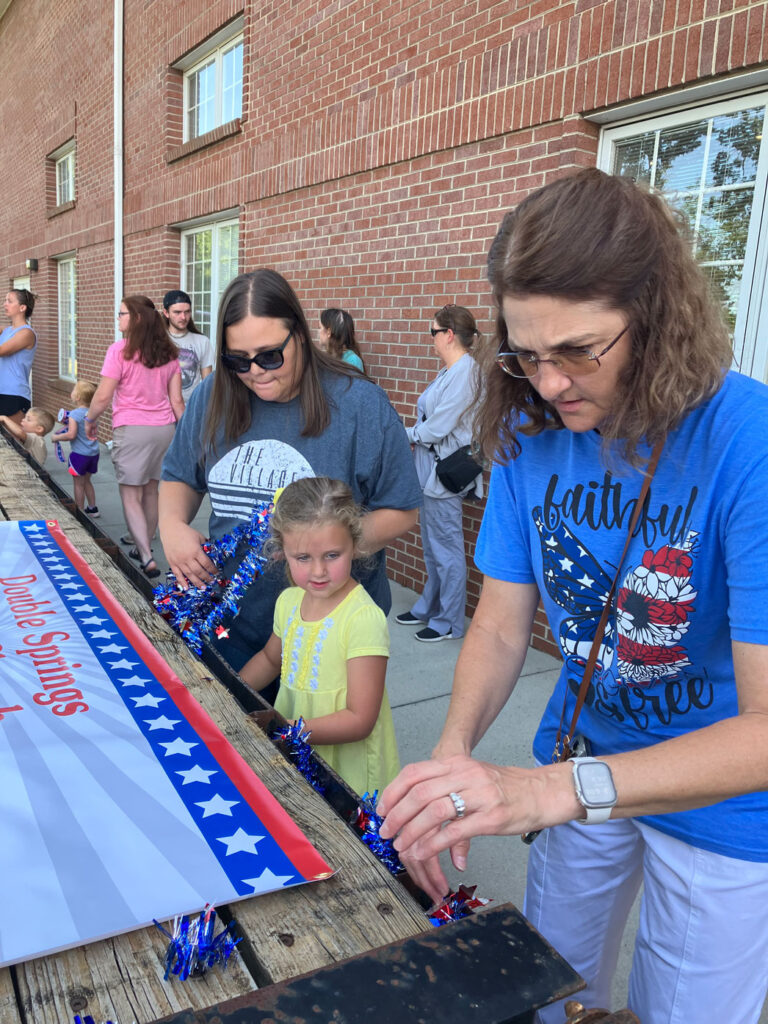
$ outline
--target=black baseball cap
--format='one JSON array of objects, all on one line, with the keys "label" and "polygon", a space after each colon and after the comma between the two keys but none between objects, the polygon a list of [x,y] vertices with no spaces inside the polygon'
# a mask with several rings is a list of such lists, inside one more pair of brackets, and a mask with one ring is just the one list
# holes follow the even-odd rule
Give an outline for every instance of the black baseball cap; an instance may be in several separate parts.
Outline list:
[{"label": "black baseball cap", "polygon": [[191,307],[191,300],[189,295],[185,292],[181,290],[171,290],[166,293],[163,299],[163,308],[167,310],[171,305],[179,303],[188,303]]}]

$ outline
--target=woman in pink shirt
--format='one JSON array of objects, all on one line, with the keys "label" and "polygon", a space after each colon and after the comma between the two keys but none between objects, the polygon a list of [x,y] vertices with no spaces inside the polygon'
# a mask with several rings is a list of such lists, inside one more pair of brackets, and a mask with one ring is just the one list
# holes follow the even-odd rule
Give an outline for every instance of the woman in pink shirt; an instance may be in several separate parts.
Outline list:
[{"label": "woman in pink shirt", "polygon": [[143,572],[150,578],[158,577],[160,572],[152,556],[151,545],[158,519],[158,485],[163,457],[173,437],[176,422],[184,412],[177,350],[170,338],[160,315],[149,298],[137,295],[122,298],[117,322],[124,338],[113,343],[106,352],[101,379],[86,416],[86,432],[91,439],[96,437],[98,419],[112,402],[113,449],[112,455],[126,522],[135,543]]}]

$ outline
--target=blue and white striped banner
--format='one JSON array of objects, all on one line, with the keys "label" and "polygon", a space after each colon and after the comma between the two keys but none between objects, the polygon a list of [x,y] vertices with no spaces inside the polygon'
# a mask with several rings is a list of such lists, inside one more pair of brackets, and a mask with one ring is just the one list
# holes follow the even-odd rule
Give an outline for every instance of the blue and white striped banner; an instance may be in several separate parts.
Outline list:
[{"label": "blue and white striped banner", "polygon": [[0,966],[130,930],[171,916],[330,876],[331,870],[71,545],[55,522],[0,523],[0,950]]}]

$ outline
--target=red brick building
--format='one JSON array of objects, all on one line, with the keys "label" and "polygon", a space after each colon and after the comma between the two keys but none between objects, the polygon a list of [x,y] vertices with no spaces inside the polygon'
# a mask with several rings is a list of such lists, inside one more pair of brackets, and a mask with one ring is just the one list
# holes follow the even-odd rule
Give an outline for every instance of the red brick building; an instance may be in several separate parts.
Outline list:
[{"label": "red brick building", "polygon": [[[105,348],[115,338],[115,314],[120,293],[144,292],[156,299],[181,283],[194,297],[197,320],[209,325],[222,288],[234,273],[264,264],[280,269],[294,285],[313,325],[321,308],[336,304],[352,311],[369,368],[406,419],[413,416],[416,397],[439,368],[427,330],[434,310],[448,301],[467,305],[488,332],[493,322],[484,272],[485,253],[503,212],[533,188],[573,167],[592,164],[647,180],[689,211],[698,232],[697,254],[727,302],[741,368],[763,379],[768,355],[764,286],[768,145],[762,145],[768,90],[767,3],[732,0],[540,0],[531,3],[454,0],[272,0],[258,5],[247,0],[57,0],[0,0],[0,275],[7,285],[28,282],[39,297],[34,323],[43,344],[34,369],[35,402],[54,411],[66,403],[74,374],[97,378]],[[394,577],[417,588],[424,578],[418,539],[411,535],[390,560]],[[467,505],[469,550],[481,510]]]}]

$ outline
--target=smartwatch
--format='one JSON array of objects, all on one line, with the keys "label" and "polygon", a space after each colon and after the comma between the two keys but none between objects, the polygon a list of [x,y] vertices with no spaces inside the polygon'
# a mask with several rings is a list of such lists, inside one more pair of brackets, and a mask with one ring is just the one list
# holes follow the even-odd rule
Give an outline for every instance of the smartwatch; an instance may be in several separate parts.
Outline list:
[{"label": "smartwatch", "polygon": [[617,795],[610,767],[606,762],[592,757],[578,757],[571,760],[576,797],[585,809],[586,817],[577,820],[582,824],[601,824],[608,820],[612,809],[617,802]]}]

